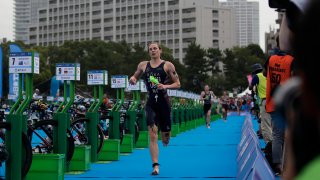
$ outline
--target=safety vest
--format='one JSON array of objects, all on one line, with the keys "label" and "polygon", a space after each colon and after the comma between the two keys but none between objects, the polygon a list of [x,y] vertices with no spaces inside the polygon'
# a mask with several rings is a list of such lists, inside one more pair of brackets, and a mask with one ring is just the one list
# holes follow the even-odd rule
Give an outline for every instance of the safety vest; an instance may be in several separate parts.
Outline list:
[{"label": "safety vest", "polygon": [[259,80],[259,84],[257,86],[258,95],[260,99],[265,99],[266,97],[266,83],[267,85],[266,77],[262,74],[264,73],[260,73],[256,74]]},{"label": "safety vest", "polygon": [[274,55],[270,57],[268,67],[267,79],[266,96],[266,111],[269,112],[273,112],[274,110],[274,103],[272,99],[272,97],[274,93],[278,86],[282,84],[291,77],[291,66],[293,59],[293,57],[289,55],[280,56],[278,55]]}]

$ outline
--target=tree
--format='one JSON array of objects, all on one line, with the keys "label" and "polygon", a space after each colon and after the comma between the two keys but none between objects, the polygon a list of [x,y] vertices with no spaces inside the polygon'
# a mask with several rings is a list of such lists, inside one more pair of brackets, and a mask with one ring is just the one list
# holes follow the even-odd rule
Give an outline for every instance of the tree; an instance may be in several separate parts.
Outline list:
[{"label": "tree", "polygon": [[230,90],[234,88],[239,88],[244,89],[248,86],[247,75],[251,74],[252,70],[252,65],[256,63],[263,63],[263,59],[262,59],[255,54],[252,53],[252,48],[253,46],[249,47],[235,47],[231,50],[227,49],[224,52],[225,56],[223,60],[225,73],[225,80],[224,87],[226,90]]},{"label": "tree", "polygon": [[188,81],[184,87],[188,90],[195,91],[193,92],[198,92],[202,90],[203,85],[205,81],[208,77],[207,70],[208,62],[206,58],[206,51],[194,42],[193,42],[188,46],[187,51],[184,60],[184,62],[186,66],[186,77]]},{"label": "tree", "polygon": [[209,65],[208,70],[210,70],[212,74],[212,76],[214,76],[218,73],[221,72],[221,71],[218,66],[218,63],[222,61],[222,54],[220,50],[216,48],[209,48],[207,51],[207,56]]},{"label": "tree", "polygon": [[264,60],[266,57],[266,56],[260,46],[256,44],[249,44],[247,47],[247,49],[249,49],[251,55],[252,55]]}]

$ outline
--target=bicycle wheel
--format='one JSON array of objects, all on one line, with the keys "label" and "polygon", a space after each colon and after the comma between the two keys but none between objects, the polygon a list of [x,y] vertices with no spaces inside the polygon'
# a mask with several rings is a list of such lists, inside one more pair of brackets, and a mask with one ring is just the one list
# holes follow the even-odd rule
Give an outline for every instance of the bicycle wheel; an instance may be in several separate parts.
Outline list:
[{"label": "bicycle wheel", "polygon": [[[80,118],[75,120],[71,123],[71,127],[70,129],[73,137],[78,144],[82,144],[85,145],[89,144],[88,134],[87,136],[86,131],[87,123],[91,120],[87,118]],[[104,135],[102,127],[98,124],[97,126],[98,136],[98,141],[97,154],[99,154],[101,152],[104,141]]]},{"label": "bicycle wheel", "polygon": [[[32,149],[33,153],[53,153],[54,148],[53,141],[54,140],[53,133],[53,129],[58,127],[58,121],[54,120],[45,120],[37,122],[33,125],[28,127],[28,137],[30,141],[32,144]],[[74,152],[74,140],[69,129],[66,131],[67,144],[66,163],[70,163],[71,160]]]},{"label": "bicycle wheel", "polygon": [[[32,160],[32,149],[30,141],[28,139],[27,135],[24,133],[22,133],[22,151],[25,156],[22,157],[21,177],[25,177],[29,170],[31,166]],[[0,132],[1,130],[0,137],[0,150],[1,148],[0,155],[0,168],[3,169],[3,163],[9,159],[10,157],[10,155],[8,151],[6,150],[5,145],[5,131],[7,130],[11,130],[11,126],[9,123],[5,122],[0,122]],[[5,176],[5,172],[1,170],[0,178],[2,178],[2,172],[4,173],[3,176],[4,177]]]}]

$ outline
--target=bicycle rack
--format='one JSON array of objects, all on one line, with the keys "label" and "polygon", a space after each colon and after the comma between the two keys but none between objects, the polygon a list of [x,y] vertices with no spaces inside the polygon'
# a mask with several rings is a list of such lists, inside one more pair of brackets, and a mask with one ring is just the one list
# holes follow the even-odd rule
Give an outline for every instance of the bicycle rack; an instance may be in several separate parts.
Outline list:
[{"label": "bicycle rack", "polygon": [[[132,92],[132,99],[133,101],[127,112],[129,117],[127,124],[129,128],[129,134],[132,134],[134,143],[133,142],[133,147],[144,148],[148,147],[149,145],[149,135],[145,118],[144,108],[140,109],[141,105],[141,92],[146,92],[146,89],[142,89],[145,87],[144,82],[140,80],[134,85],[128,84],[127,90]],[[139,129],[135,128],[136,124],[137,122],[137,126]],[[138,130],[140,132],[135,132]]]},{"label": "bicycle rack", "polygon": [[107,71],[101,70],[97,70],[95,71],[88,71],[88,76],[87,74],[88,80],[88,85],[94,85],[94,100],[93,102],[87,111],[86,116],[86,117],[91,120],[88,122],[86,130],[88,135],[89,141],[90,146],[91,144],[91,162],[97,162],[98,160],[98,156],[97,151],[98,147],[98,143],[97,138],[98,140],[98,135],[97,128],[99,120],[99,116],[98,111],[103,101],[103,86],[108,84],[108,76]]},{"label": "bicycle rack", "polygon": [[[74,101],[75,93],[75,80],[80,80],[80,64],[78,63],[73,64],[69,63],[58,63],[57,65],[56,63],[57,80],[63,80],[64,82],[64,101],[61,103],[53,117],[54,120],[58,121],[58,125],[57,129],[54,129],[54,152],[60,154],[66,154],[67,152],[67,143],[65,134],[70,127],[70,115],[71,114],[67,113]],[[65,160],[64,164],[65,166],[65,171],[69,171],[70,169],[70,164],[67,164]],[[68,94],[67,90],[69,87],[69,98],[68,100],[67,94]]]},{"label": "bicycle rack", "polygon": [[121,76],[112,76],[111,79],[111,88],[115,88],[116,90],[117,101],[116,102],[111,109],[109,119],[110,119],[109,124],[108,133],[109,131],[109,137],[108,139],[104,141],[104,145],[103,146],[102,151],[99,156],[98,159],[104,161],[118,161],[120,158],[120,113],[119,111],[122,106],[124,102],[124,89],[126,86],[126,76],[119,75]]},{"label": "bicycle rack", "polygon": [[[32,94],[33,84],[32,85],[33,77],[33,73],[39,73],[39,54],[32,52],[21,52],[19,53],[11,53],[9,63],[9,73],[19,73],[19,80],[18,85],[19,87],[17,100],[10,111],[9,115],[6,117],[6,121],[11,125],[11,130],[6,132],[6,136],[5,140],[6,148],[10,156],[6,164],[6,179],[14,180],[21,179],[25,179],[19,169],[22,169],[22,159],[26,158],[26,154],[22,153],[22,138],[21,133],[26,133],[27,127],[27,119],[26,115],[22,115],[24,110],[30,102],[32,98]],[[22,74],[25,74],[26,78],[26,95],[23,101],[22,89],[23,83],[22,78]],[[28,66],[21,67],[24,63],[30,65]],[[31,150],[31,144],[30,147]]]}]

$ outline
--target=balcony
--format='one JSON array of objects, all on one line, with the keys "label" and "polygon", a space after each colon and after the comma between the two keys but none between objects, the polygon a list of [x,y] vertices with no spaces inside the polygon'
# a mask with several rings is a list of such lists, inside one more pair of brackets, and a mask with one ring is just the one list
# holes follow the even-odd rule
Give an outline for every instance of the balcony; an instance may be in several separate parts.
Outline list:
[{"label": "balcony", "polygon": [[141,33],[145,33],[146,32],[146,28],[144,27],[145,28],[140,28],[140,31],[135,31]]},{"label": "balcony", "polygon": [[101,5],[99,6],[94,6],[92,7],[92,11],[102,10],[101,9]]},{"label": "balcony", "polygon": [[113,31],[105,31],[104,34],[104,36],[113,36]]},{"label": "balcony", "polygon": [[167,37],[167,39],[173,39],[174,38],[173,34],[168,34]]},{"label": "balcony", "polygon": [[104,23],[104,27],[113,27],[113,24],[115,23],[111,22],[106,22],[108,23]]},{"label": "balcony", "polygon": [[179,9],[179,5],[177,4],[173,5],[169,5],[168,7],[168,10],[178,10]]},{"label": "balcony", "polygon": [[183,13],[182,16],[184,18],[195,18],[196,17],[196,13],[194,12],[190,12],[192,13]]},{"label": "balcony", "polygon": [[47,21],[42,21],[44,22],[39,22],[39,26],[46,26],[47,25]]},{"label": "balcony", "polygon": [[194,22],[190,22],[192,23],[184,23],[182,24],[182,28],[192,28],[196,27],[196,23]]},{"label": "balcony", "polygon": [[155,30],[159,30],[160,26],[153,26],[154,31]]},{"label": "balcony", "polygon": [[95,32],[97,33],[92,33],[92,37],[101,37],[101,33],[99,32]]},{"label": "balcony", "polygon": [[167,38],[167,36],[165,35],[160,35],[160,39],[162,40],[166,40]]},{"label": "balcony", "polygon": [[184,38],[195,38],[196,36],[196,32],[185,32],[187,33],[183,33],[182,36]]},{"label": "balcony", "polygon": [[213,18],[214,19],[218,20],[219,18],[219,14],[218,13],[214,13],[212,14]]},{"label": "balcony", "polygon": [[47,13],[46,13],[39,14],[39,18],[38,16],[39,20],[41,18],[46,18],[47,17]]},{"label": "balcony", "polygon": [[[97,14],[99,15],[92,15],[92,19],[101,19],[101,14]],[[89,18],[88,16],[87,21]]]},{"label": "balcony", "polygon": [[112,18],[113,20],[113,13],[111,12],[109,13],[104,13],[103,17],[106,18]]},{"label": "balcony", "polygon": [[101,28],[101,24],[99,23],[95,23],[97,24],[92,24],[92,28]]},{"label": "balcony", "polygon": [[29,35],[32,36],[33,35],[37,35],[37,33],[38,35],[37,30],[32,30],[34,31],[29,31]]},{"label": "balcony", "polygon": [[184,49],[188,48],[191,43],[192,42],[187,42],[182,44],[182,48]]},{"label": "balcony", "polygon": [[32,44],[37,44],[37,39],[30,39],[29,43]]},{"label": "balcony", "polygon": [[89,26],[83,25],[82,25],[78,27],[82,30],[83,30],[87,28]]}]

